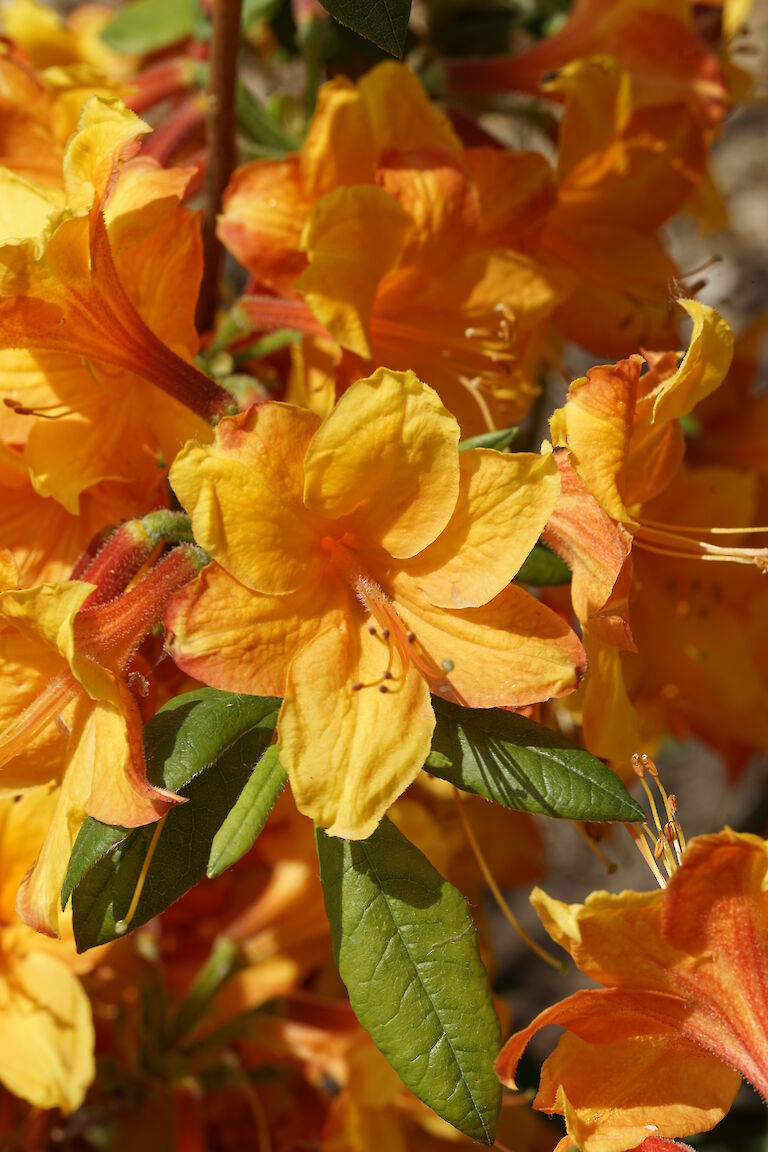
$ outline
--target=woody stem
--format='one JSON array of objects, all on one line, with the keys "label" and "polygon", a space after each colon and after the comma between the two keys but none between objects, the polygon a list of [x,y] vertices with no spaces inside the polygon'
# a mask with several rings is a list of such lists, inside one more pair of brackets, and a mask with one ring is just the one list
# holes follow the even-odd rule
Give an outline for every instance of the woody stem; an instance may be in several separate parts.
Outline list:
[{"label": "woody stem", "polygon": [[235,89],[242,0],[215,0],[213,7],[213,25],[208,92],[209,104],[206,126],[208,162],[204,192],[203,225],[204,270],[196,316],[197,328],[202,331],[212,326],[218,299],[218,287],[221,247],[216,236],[216,219],[221,207],[222,197],[235,162]]}]

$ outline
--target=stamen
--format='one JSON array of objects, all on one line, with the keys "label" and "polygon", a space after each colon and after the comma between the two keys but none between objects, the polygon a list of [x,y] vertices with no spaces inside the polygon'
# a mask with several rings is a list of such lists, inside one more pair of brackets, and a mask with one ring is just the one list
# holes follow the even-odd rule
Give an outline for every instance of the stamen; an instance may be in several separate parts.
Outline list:
[{"label": "stamen", "polygon": [[549,965],[562,973],[566,972],[568,968],[567,962],[558,959],[550,954],[527,934],[507,903],[499,887],[481,850],[466,813],[461,793],[454,785],[453,790],[460,818],[468,841],[485,880],[495,899],[498,906],[505,918],[515,931],[536,954]]},{"label": "stamen", "polygon": [[131,922],[136,912],[143,890],[154,853],[167,817],[167,812],[157,823],[145,857],[129,907],[125,917],[116,921],[114,930],[117,936],[121,936],[127,933]]},{"label": "stamen", "polygon": [[625,823],[624,826],[658,883],[660,888],[665,890],[667,883],[657,866],[656,862],[645,841],[632,824]]},{"label": "stamen", "polygon": [[[725,547],[702,539],[689,539],[683,534],[677,534],[676,530],[655,527],[649,522],[641,522],[634,535],[634,545],[644,550],[670,558],[687,559],[695,559],[754,565],[764,572],[768,571],[768,548]],[[715,530],[707,528],[708,533]]]},{"label": "stamen", "polygon": [[768,527],[760,526],[726,527],[696,526],[673,524],[642,518],[639,523],[653,529],[659,529],[669,533],[700,534],[740,535],[745,534],[768,534]]},{"label": "stamen", "polygon": [[[3,400],[4,405],[11,409],[16,415],[38,417],[43,419],[56,420],[74,414],[73,410],[67,408],[62,404],[57,404],[35,407],[29,407],[14,399],[5,397]],[[55,411],[60,408],[62,411]]]}]

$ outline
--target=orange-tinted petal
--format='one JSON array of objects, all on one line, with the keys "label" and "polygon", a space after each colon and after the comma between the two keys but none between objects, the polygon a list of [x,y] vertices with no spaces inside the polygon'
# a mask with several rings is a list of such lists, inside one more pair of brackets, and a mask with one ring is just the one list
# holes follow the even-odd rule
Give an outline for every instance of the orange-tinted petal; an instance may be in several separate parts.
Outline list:
[{"label": "orange-tinted petal", "polygon": [[306,267],[307,259],[300,246],[303,228],[314,201],[304,190],[301,179],[300,162],[298,156],[289,156],[281,161],[256,161],[236,169],[231,178],[223,202],[223,210],[218,220],[217,234],[224,245],[257,280],[282,294],[290,290],[295,279]]},{"label": "orange-tinted petal", "polygon": [[262,595],[244,587],[217,564],[212,564],[173,598],[166,611],[165,620],[169,647],[177,664],[195,678],[220,689],[257,695],[284,695],[288,666],[299,650],[319,632],[340,625],[345,610],[343,590],[332,580],[310,581],[295,592],[279,597]]},{"label": "orange-tinted petal", "polygon": [[380,188],[361,186],[352,188],[340,188],[324,196],[314,207],[307,222],[302,239],[302,245],[310,264],[295,282],[295,288],[304,296],[315,315],[341,345],[365,358],[370,358],[370,323],[379,284],[385,273],[396,265],[413,229],[413,222],[399,203]]},{"label": "orange-tinted petal", "polygon": [[483,607],[452,611],[433,607],[426,599],[416,594],[398,596],[397,611],[416,636],[416,643],[431,659],[437,668],[452,666],[443,678],[460,703],[473,707],[520,707],[569,693],[576,687],[584,664],[583,650],[575,634],[561,618],[518,586],[510,585]]}]

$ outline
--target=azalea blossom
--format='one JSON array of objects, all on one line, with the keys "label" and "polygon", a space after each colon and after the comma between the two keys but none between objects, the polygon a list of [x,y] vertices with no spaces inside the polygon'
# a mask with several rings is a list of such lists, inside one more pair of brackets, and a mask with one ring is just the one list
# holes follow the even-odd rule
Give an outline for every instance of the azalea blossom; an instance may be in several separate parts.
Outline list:
[{"label": "azalea blossom", "polygon": [[412,370],[433,385],[466,432],[483,431],[495,419],[508,425],[525,414],[538,390],[535,377],[545,338],[540,325],[567,293],[571,281],[558,268],[548,267],[526,252],[521,241],[552,197],[550,166],[537,153],[463,147],[445,115],[431,103],[416,77],[407,67],[389,61],[374,68],[355,85],[342,76],[324,85],[301,152],[279,161],[255,161],[235,170],[226,195],[217,233],[251,274],[254,290],[237,307],[255,330],[289,326],[306,334],[295,354],[289,397],[327,416],[336,394],[379,365]]},{"label": "azalea blossom", "polygon": [[183,669],[217,688],[284,696],[279,722],[280,754],[299,808],[334,835],[363,839],[372,832],[387,807],[418,774],[429,751],[434,722],[429,691],[475,707],[519,707],[573,690],[582,664],[580,643],[559,618],[511,582],[553,509],[560,483],[551,454],[507,456],[483,449],[458,453],[459,427],[434,392],[412,374],[381,371],[349,388],[325,422],[307,411],[280,404],[265,404],[219,425],[213,447],[190,443],[174,462],[170,481],[191,517],[195,536],[216,561],[187,591],[174,599],[165,616],[172,653]]},{"label": "azalea blossom", "polygon": [[590,667],[581,704],[585,740],[591,751],[625,765],[636,747],[647,747],[671,726],[682,734],[690,727],[715,740],[726,751],[734,738],[764,748],[767,735],[760,703],[766,686],[759,652],[768,593],[761,575],[768,563],[768,549],[749,537],[757,506],[754,479],[730,469],[688,469],[683,466],[685,439],[679,420],[718,388],[728,371],[734,342],[729,327],[713,310],[693,302],[683,303],[694,321],[689,348],[679,363],[676,353],[650,354],[594,369],[572,385],[566,405],[552,416],[551,428],[563,481],[562,494],[543,536],[573,567],[572,604],[581,624]]},{"label": "azalea blossom", "polygon": [[652,892],[592,893],[583,904],[567,905],[536,888],[530,898],[550,936],[570,953],[580,970],[602,987],[577,992],[544,1011],[508,1041],[498,1058],[497,1069],[503,1082],[513,1087],[517,1063],[530,1038],[546,1024],[561,1024],[567,1029],[543,1067],[535,1108],[564,1115],[572,1142],[585,1152],[620,1152],[634,1148],[652,1130],[659,1137],[683,1136],[712,1128],[728,1111],[743,1076],[766,1098],[768,1094],[768,1041],[765,1030],[768,978],[768,843],[758,837],[728,830],[692,839],[671,866],[671,877],[663,890]]}]

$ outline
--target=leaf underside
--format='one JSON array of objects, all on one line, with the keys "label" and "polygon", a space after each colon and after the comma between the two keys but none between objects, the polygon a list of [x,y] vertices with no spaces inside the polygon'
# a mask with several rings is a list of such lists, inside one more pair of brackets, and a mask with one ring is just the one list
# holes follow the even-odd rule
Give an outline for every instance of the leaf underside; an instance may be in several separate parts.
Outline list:
[{"label": "leaf underside", "polygon": [[403,56],[411,5],[411,0],[320,0],[324,8],[341,23],[377,45],[387,52],[399,58]]}]

